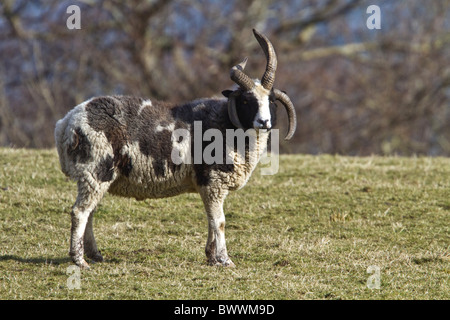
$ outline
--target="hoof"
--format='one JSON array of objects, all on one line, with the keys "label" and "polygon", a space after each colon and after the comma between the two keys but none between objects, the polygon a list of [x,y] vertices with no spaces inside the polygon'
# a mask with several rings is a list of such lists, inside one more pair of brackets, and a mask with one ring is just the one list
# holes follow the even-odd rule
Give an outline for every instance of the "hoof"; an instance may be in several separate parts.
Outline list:
[{"label": "hoof", "polygon": [[234,263],[230,260],[232,259],[227,259],[226,261],[222,263],[222,266],[227,267],[233,268],[236,267]]},{"label": "hoof", "polygon": [[235,264],[230,260],[232,259],[226,258],[227,259],[222,259],[218,258],[220,259],[209,260],[209,265],[213,266],[230,267],[235,267]]},{"label": "hoof", "polygon": [[89,270],[90,268],[89,264],[84,260],[85,259],[81,257],[79,258],[75,258],[75,257],[71,255],[71,258],[72,260],[80,269]]},{"label": "hoof", "polygon": [[80,269],[85,270],[89,270],[90,268],[89,264],[83,259],[80,261],[74,262]]},{"label": "hoof", "polygon": [[87,255],[88,258],[92,260],[92,261],[96,263],[101,262],[103,262],[103,257],[100,252],[98,252],[96,253],[91,255]]}]

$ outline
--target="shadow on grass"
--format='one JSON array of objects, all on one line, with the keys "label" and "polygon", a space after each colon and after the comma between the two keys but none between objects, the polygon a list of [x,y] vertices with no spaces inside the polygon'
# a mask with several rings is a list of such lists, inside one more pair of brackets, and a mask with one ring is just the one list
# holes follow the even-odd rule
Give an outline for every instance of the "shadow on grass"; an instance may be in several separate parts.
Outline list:
[{"label": "shadow on grass", "polygon": [[39,257],[25,258],[14,255],[2,255],[4,256],[0,256],[0,262],[4,261],[8,261],[11,260],[23,263],[36,264],[60,265],[61,264],[71,262],[71,261],[70,257],[59,258],[47,257]]}]

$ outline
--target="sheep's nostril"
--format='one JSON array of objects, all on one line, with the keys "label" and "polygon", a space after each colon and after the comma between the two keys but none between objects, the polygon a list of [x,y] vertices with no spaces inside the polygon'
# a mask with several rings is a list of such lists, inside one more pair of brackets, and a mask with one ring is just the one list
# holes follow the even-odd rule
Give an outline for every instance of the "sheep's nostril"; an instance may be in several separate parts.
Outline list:
[{"label": "sheep's nostril", "polygon": [[260,128],[266,129],[270,129],[271,125],[270,127],[269,120],[258,119],[257,122],[257,123],[261,125]]}]

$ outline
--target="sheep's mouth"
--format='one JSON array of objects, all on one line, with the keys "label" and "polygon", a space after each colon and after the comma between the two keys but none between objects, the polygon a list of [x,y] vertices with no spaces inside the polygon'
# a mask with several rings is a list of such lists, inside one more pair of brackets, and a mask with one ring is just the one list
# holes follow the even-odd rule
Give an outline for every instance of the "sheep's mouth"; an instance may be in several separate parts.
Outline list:
[{"label": "sheep's mouth", "polygon": [[271,132],[272,128],[255,128],[255,130],[259,133],[267,133]]}]

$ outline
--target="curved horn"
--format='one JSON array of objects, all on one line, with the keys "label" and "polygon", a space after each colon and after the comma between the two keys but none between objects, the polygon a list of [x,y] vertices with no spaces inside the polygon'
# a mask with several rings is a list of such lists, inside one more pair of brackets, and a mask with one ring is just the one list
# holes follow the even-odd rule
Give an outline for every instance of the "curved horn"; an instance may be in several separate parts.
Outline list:
[{"label": "curved horn", "polygon": [[289,127],[288,132],[285,138],[285,140],[287,140],[291,139],[295,132],[297,124],[297,120],[295,108],[289,97],[283,92],[277,89],[274,89],[275,98],[281,102],[287,111],[289,123]]},{"label": "curved horn", "polygon": [[266,56],[267,62],[266,69],[261,81],[262,86],[267,90],[271,90],[273,86],[275,79],[275,74],[277,67],[277,59],[275,51],[272,44],[266,36],[258,32],[257,30],[253,29],[254,35],[260,45]]},{"label": "curved horn", "polygon": [[236,94],[235,91],[233,94],[232,92],[228,99],[228,113],[230,120],[235,127],[239,128],[243,128],[242,124],[241,123],[237,114],[236,106],[235,102]]},{"label": "curved horn", "polygon": [[243,72],[243,71],[247,62],[248,58],[245,58],[242,62],[232,68],[230,72],[230,76],[232,80],[242,88],[246,90],[247,91],[252,90],[255,86],[255,84],[252,79]]}]

